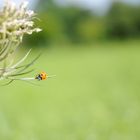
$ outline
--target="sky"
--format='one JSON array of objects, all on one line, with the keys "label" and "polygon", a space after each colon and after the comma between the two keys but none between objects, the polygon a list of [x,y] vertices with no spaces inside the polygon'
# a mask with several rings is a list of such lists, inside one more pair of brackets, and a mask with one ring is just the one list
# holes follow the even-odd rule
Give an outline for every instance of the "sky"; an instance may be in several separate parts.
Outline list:
[{"label": "sky", "polygon": [[[58,4],[65,5],[63,6],[68,5],[75,5],[80,6],[84,8],[90,9],[97,13],[97,14],[101,14],[106,13],[110,6],[111,6],[112,2],[117,1],[119,1],[132,4],[135,5],[140,4],[140,0],[53,0],[56,1]],[[38,0],[28,0],[30,5],[29,6],[33,8],[37,3]],[[14,1],[17,3],[19,3],[23,0],[11,0]],[[4,0],[0,0],[0,4],[1,6]]]},{"label": "sky", "polygon": [[140,0],[54,0],[63,5],[73,5],[73,4],[75,5],[82,6],[82,7],[90,9],[97,13],[101,14],[107,12],[108,8],[109,9],[113,2],[115,2],[115,1],[127,3],[135,5],[140,4]]},{"label": "sky", "polygon": [[55,0],[58,2],[64,5],[64,4],[67,5],[76,5],[80,6],[84,8],[87,8],[93,10],[98,13],[106,12],[109,7],[110,7],[112,2],[109,0]]},{"label": "sky", "polygon": [[[29,1],[29,7],[33,7],[32,8],[36,6],[34,5],[36,5],[38,0],[10,0],[8,1],[12,1],[16,3],[17,4],[19,4],[23,1]],[[0,0],[0,7],[3,5],[4,1],[7,1],[5,0]]]}]

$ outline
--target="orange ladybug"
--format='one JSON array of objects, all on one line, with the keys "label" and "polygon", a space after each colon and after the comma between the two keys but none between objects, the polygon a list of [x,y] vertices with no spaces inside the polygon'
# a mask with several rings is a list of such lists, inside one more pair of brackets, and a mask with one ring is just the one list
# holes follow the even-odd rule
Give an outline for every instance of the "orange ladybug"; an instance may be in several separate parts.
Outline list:
[{"label": "orange ladybug", "polygon": [[39,81],[42,80],[46,80],[48,75],[44,72],[42,72],[36,76],[35,79],[38,79]]}]

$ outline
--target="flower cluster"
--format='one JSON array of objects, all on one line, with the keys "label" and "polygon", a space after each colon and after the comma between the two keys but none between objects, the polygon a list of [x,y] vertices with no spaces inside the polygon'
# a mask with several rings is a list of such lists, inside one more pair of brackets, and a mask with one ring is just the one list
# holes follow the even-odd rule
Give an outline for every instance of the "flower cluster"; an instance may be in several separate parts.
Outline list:
[{"label": "flower cluster", "polygon": [[0,39],[4,41],[8,39],[9,40],[13,42],[22,42],[23,35],[26,34],[32,34],[34,32],[39,32],[42,30],[39,28],[34,28],[34,23],[33,19],[35,18],[35,14],[34,11],[30,10],[27,9],[28,4],[29,3],[25,1],[18,6],[20,7],[16,7],[16,4],[12,2],[7,1],[4,6],[2,10],[0,12],[0,17],[1,15],[0,22]]}]

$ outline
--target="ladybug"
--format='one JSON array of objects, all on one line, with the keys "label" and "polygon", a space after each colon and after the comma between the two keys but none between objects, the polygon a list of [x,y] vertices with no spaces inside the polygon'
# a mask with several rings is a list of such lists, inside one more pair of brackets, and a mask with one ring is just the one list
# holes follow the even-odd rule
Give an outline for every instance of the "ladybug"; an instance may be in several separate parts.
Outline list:
[{"label": "ladybug", "polygon": [[47,74],[44,72],[42,72],[36,76],[35,79],[38,79],[39,81],[42,80],[46,80],[47,78]]}]

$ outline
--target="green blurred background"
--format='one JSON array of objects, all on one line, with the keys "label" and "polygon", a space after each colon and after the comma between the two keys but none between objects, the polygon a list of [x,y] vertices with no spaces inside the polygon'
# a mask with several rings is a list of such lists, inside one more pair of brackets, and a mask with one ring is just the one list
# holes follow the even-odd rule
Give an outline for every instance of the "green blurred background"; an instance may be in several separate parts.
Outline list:
[{"label": "green blurred background", "polygon": [[[44,53],[35,65],[36,71],[29,76],[33,76],[41,71],[45,71],[50,75],[56,74],[56,77],[50,79],[36,83],[40,86],[35,86],[22,82],[18,81],[6,87],[1,87],[0,98],[0,140],[140,140],[140,52],[140,9],[139,0],[135,3],[119,1],[114,2],[110,0],[111,4],[109,8],[103,11],[101,6],[97,11],[87,7],[81,6],[79,0],[79,5],[73,4],[65,4],[49,0],[41,0],[34,6],[40,20],[36,20],[36,24],[44,30],[40,33],[25,37],[23,45],[25,49],[20,52],[20,57],[24,55],[24,52],[30,48],[34,49],[28,61],[36,56],[42,50]],[[103,4],[108,1],[103,0],[99,0]]]}]

